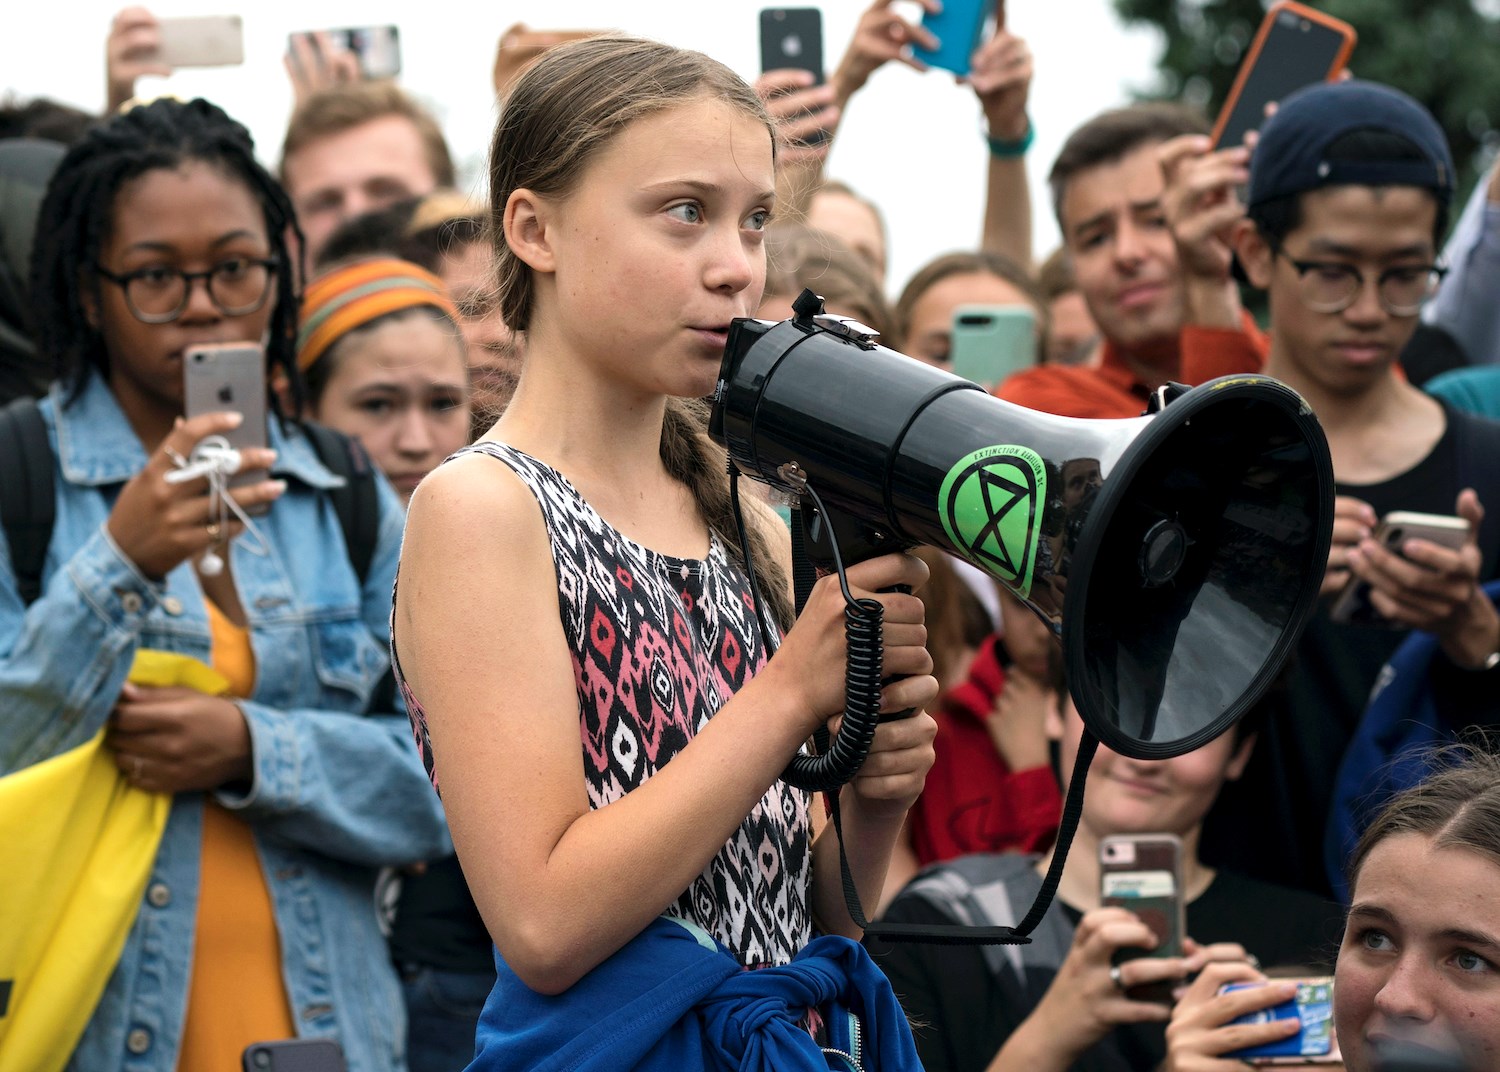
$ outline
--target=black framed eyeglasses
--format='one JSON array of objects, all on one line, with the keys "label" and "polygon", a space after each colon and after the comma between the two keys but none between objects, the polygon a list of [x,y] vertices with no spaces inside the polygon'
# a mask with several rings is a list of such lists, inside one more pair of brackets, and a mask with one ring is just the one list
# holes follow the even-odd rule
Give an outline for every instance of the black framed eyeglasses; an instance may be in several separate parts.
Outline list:
[{"label": "black framed eyeglasses", "polygon": [[97,263],[95,267],[102,277],[121,287],[129,310],[140,321],[151,325],[175,321],[187,307],[193,282],[200,279],[204,281],[211,302],[224,316],[242,316],[258,311],[268,299],[274,277],[281,264],[274,258],[233,257],[221,261],[204,272],[187,272],[173,267],[153,266],[117,275]]},{"label": "black framed eyeglasses", "polygon": [[[1342,262],[1295,259],[1279,246],[1273,246],[1273,254],[1286,260],[1299,275],[1300,294],[1305,305],[1315,313],[1338,313],[1352,305],[1364,288],[1366,275],[1359,267]],[[1398,317],[1416,316],[1422,307],[1436,292],[1448,268],[1433,264],[1397,265],[1384,270],[1375,278],[1378,302],[1388,314]]]}]

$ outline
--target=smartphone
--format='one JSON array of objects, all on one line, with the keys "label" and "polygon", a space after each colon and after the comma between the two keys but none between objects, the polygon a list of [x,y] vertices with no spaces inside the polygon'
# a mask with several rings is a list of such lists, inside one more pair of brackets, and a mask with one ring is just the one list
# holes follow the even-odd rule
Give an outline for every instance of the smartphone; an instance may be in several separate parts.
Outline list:
[{"label": "smartphone", "polygon": [[953,314],[950,355],[953,372],[991,391],[1014,372],[1034,366],[1037,360],[1036,313],[1028,306],[962,305]]},{"label": "smartphone", "polygon": [[[824,84],[822,25],[821,10],[816,8],[767,8],[760,12],[761,71],[795,69],[810,72],[816,85]],[[804,139],[807,145],[818,145],[827,140],[827,131],[819,131]]]},{"label": "smartphone", "polygon": [[[204,413],[230,411],[239,412],[244,418],[240,426],[224,434],[230,445],[239,451],[267,447],[267,382],[263,347],[252,343],[235,343],[191,347],[184,352],[184,414],[189,419]],[[266,469],[242,470],[229,480],[230,488],[257,483],[268,476]],[[246,508],[249,513],[263,512],[268,506],[264,504],[256,508]]]},{"label": "smartphone", "polygon": [[[1470,533],[1469,523],[1461,517],[1394,510],[1381,520],[1372,534],[1374,540],[1397,554],[1407,538],[1420,538],[1455,551],[1462,548]],[[1371,585],[1353,576],[1336,597],[1330,612],[1330,619],[1340,623],[1395,626],[1375,609],[1370,600]]]},{"label": "smartphone", "polygon": [[810,72],[819,86],[824,83],[822,24],[821,10],[816,8],[770,8],[760,11],[761,72],[782,69],[796,69]]},{"label": "smartphone", "polygon": [[[1298,1019],[1302,1027],[1297,1034],[1278,1041],[1225,1054],[1226,1059],[1238,1060],[1257,1065],[1338,1063],[1342,1061],[1335,1034],[1332,1005],[1334,981],[1330,976],[1297,981],[1297,991],[1292,999],[1282,1004],[1237,1018],[1233,1024],[1258,1024],[1283,1019]],[[1230,983],[1221,987],[1217,993],[1222,994],[1261,987],[1263,983]]]},{"label": "smartphone", "polygon": [[327,36],[336,50],[352,52],[356,57],[361,77],[365,80],[383,80],[396,78],[401,69],[399,28],[393,24],[335,29],[321,31],[299,31],[288,36],[288,55],[296,58],[297,52],[292,46],[297,39],[311,38],[320,33]]},{"label": "smartphone", "polygon": [[994,0],[945,0],[938,14],[925,13],[921,25],[938,39],[938,49],[931,51],[913,46],[913,57],[931,67],[938,67],[960,76],[967,76],[970,72],[972,55],[980,45],[986,25],[994,11]]},{"label": "smartphone", "polygon": [[158,22],[159,45],[156,58],[172,68],[228,66],[239,65],[244,61],[243,26],[239,15],[160,18]]},{"label": "smartphone", "polygon": [[[1101,904],[1126,908],[1140,918],[1158,940],[1154,949],[1120,949],[1113,958],[1116,964],[1142,957],[1176,957],[1182,955],[1182,941],[1185,931],[1185,907],[1182,891],[1181,867],[1182,845],[1180,838],[1171,834],[1109,835],[1100,842]],[[1161,983],[1129,989],[1128,996],[1137,1000],[1170,1003],[1173,985],[1169,980]]]},{"label": "smartphone", "polygon": [[347,1072],[343,1051],[337,1042],[327,1039],[295,1039],[251,1044],[242,1053],[242,1072]]},{"label": "smartphone", "polygon": [[1238,147],[1250,131],[1258,130],[1265,120],[1267,104],[1278,102],[1302,87],[1335,78],[1344,68],[1357,40],[1353,26],[1292,0],[1284,0],[1269,9],[1246,54],[1213,130],[1214,147]]}]

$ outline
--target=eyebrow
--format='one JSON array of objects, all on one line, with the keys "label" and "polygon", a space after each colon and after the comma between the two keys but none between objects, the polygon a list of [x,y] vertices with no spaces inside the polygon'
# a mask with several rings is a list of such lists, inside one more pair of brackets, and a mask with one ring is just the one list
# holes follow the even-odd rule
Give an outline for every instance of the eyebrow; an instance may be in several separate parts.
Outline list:
[{"label": "eyebrow", "polygon": [[[645,189],[652,192],[662,192],[673,189],[687,188],[708,196],[722,196],[727,192],[721,185],[703,180],[681,178],[648,185]],[[756,200],[765,201],[775,201],[775,190],[763,190],[756,195]]]},{"label": "eyebrow", "polygon": [[[1447,927],[1436,932],[1437,937],[1469,946],[1483,947],[1500,952],[1500,940],[1479,931],[1457,927]],[[1350,907],[1349,916],[1352,920],[1356,916],[1393,924],[1399,923],[1394,914],[1385,908],[1371,904],[1355,904]]]},{"label": "eyebrow", "polygon": [[[1103,223],[1114,215],[1113,209],[1101,212],[1078,223],[1072,228],[1072,232],[1075,236]],[[1128,208],[1131,215],[1160,210],[1160,197],[1129,203]]]},{"label": "eyebrow", "polygon": [[[1309,252],[1318,252],[1355,259],[1361,256],[1363,251],[1342,244],[1330,239],[1316,238],[1309,242]],[[1430,247],[1420,243],[1383,253],[1381,259],[1392,259],[1421,256],[1431,256]]]},{"label": "eyebrow", "polygon": [[[127,251],[165,252],[169,253],[176,252],[177,248],[172,243],[153,241],[136,242],[127,248]],[[256,240],[261,237],[255,233],[244,229],[239,229],[224,234],[213,240],[210,244],[211,248],[217,248],[234,241],[246,238]]]}]

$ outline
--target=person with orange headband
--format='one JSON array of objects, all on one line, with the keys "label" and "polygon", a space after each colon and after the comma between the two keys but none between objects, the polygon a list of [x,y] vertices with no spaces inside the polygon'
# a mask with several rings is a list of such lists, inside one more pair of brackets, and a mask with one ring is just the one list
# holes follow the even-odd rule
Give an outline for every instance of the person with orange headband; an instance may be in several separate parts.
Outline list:
[{"label": "person with orange headband", "polygon": [[459,314],[439,278],[416,265],[392,258],[371,258],[337,267],[310,283],[304,295],[296,358],[305,382],[311,415],[319,422],[358,439],[405,502],[432,467],[468,442],[470,408],[465,346],[458,324]]}]

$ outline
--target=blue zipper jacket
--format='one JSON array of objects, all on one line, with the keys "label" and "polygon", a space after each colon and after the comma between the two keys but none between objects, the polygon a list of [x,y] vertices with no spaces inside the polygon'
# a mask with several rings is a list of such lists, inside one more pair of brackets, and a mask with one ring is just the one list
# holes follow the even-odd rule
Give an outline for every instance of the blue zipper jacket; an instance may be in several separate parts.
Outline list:
[{"label": "blue zipper jacket", "polygon": [[[269,445],[279,452],[274,474],[287,480],[288,490],[256,524],[270,546],[269,555],[254,555],[245,536],[231,546],[232,569],[249,621],[257,672],[254,696],[242,704],[252,740],[254,776],[247,790],[214,797],[251,825],[280,931],[284,975],[299,1035],[339,1040],[352,1072],[394,1072],[405,1067],[402,997],[377,922],[373,888],[377,869],[437,857],[452,851],[440,807],[400,713],[363,714],[386,668],[389,606],[404,518],[396,495],[381,481],[380,531],[371,569],[362,589],[347,556],[339,523],[326,490],[340,481],[320,463],[305,436],[272,422]],[[8,550],[0,533],[0,775],[72,749],[94,736],[107,721],[138,647],[175,651],[209,662],[210,636],[203,596],[190,562],[177,566],[160,584],[145,577],[115,546],[103,526],[120,488],[148,459],[103,379],[91,373],[81,395],[68,405],[58,387],[40,404],[56,457],[56,522],[44,567],[42,597],[28,608],[20,602]],[[79,1072],[174,1072],[184,1019],[195,928],[203,794],[177,795],[135,925],[69,1069]]]},{"label": "blue zipper jacket", "polygon": [[[825,1072],[830,1068],[877,1072],[921,1072],[910,1030],[888,981],[859,944],[839,936],[816,937],[789,964],[747,971],[708,934],[692,924],[665,915],[561,995],[545,996],[526,987],[497,954],[497,981],[478,1024],[476,1055],[467,1072]],[[829,1026],[831,1053],[822,1050],[802,1024],[808,1008],[819,1009]],[[862,1026],[851,1031],[850,1013]]]}]

